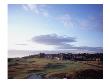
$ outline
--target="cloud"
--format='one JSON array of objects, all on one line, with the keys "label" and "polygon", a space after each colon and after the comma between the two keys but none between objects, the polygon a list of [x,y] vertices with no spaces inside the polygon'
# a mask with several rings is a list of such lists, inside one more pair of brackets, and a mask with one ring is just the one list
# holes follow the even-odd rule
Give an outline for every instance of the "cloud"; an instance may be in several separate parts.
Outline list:
[{"label": "cloud", "polygon": [[73,45],[69,44],[65,43],[67,44],[65,44],[58,46],[57,45],[57,49],[73,49],[74,48]]},{"label": "cloud", "polygon": [[90,52],[99,53],[103,53],[103,48],[101,47],[81,47],[83,46],[79,47],[68,45],[61,45],[63,46],[59,46],[58,49],[59,49],[63,50],[61,49],[66,50],[64,49],[73,51],[78,52],[89,53]]},{"label": "cloud", "polygon": [[101,47],[86,47],[88,46],[84,47],[80,46],[78,47],[71,44],[71,43],[78,42],[75,40],[77,39],[73,37],[61,36],[60,36],[56,34],[47,34],[49,35],[44,35],[34,36],[32,39],[33,42],[42,44],[46,45],[50,45],[55,47],[56,50],[73,50],[74,52],[74,50],[78,52],[96,52],[94,53],[100,52],[98,53],[103,52],[103,48]]},{"label": "cloud", "polygon": [[73,47],[73,49],[84,50],[97,52],[103,52],[103,48],[101,47]]},{"label": "cloud", "polygon": [[74,37],[60,36],[56,35],[58,34],[50,34],[46,35],[42,35],[33,37],[32,40],[33,41],[37,43],[39,43],[47,45],[55,45],[56,46],[65,45],[72,42],[76,42],[76,39]]},{"label": "cloud", "polygon": [[102,15],[94,16],[87,16],[84,18],[82,18],[74,17],[69,14],[62,14],[62,16],[58,16],[56,17],[60,23],[61,23],[65,26],[63,27],[70,27],[74,28],[75,27],[86,30],[92,30],[99,31],[103,31],[103,16]]},{"label": "cloud", "polygon": [[21,45],[26,46],[28,44],[23,43],[21,44],[15,44],[17,45]]},{"label": "cloud", "polygon": [[32,12],[36,14],[36,15],[40,15],[45,17],[49,17],[59,20],[57,21],[61,23],[65,26],[63,27],[73,27],[74,28],[75,27],[86,30],[101,31],[102,33],[103,29],[103,16],[101,12],[99,15],[95,16],[87,16],[83,18],[81,18],[74,16],[74,14],[72,14],[72,15],[67,13],[67,14],[62,13],[60,16],[58,14],[56,17],[52,16],[50,12],[47,11],[47,5],[41,4],[43,5],[39,4],[25,4],[21,6],[23,7],[22,8],[26,11]]},{"label": "cloud", "polygon": [[69,14],[65,14],[56,18],[66,27],[73,27],[74,25],[74,23],[72,18]]},{"label": "cloud", "polygon": [[23,7],[22,8],[26,11],[29,11],[35,13],[37,15],[41,15],[47,17],[49,16],[49,14],[46,9],[46,5],[34,4],[25,4],[21,6]]},{"label": "cloud", "polygon": [[89,16],[80,20],[79,18],[78,23],[78,24],[80,28],[83,28],[89,30],[93,30],[102,32],[103,30],[103,16],[99,15],[100,16]]}]

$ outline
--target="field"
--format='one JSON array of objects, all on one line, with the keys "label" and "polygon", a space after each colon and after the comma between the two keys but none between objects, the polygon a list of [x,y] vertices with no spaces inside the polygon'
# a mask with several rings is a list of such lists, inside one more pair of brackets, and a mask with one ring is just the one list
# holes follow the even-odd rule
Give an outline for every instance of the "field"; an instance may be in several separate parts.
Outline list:
[{"label": "field", "polygon": [[[43,58],[39,58],[35,57],[37,58],[14,58],[8,59],[8,78],[11,79],[30,79],[32,78],[37,79],[37,78],[42,79],[65,79],[63,78],[72,79],[102,79],[103,77],[103,67],[102,63],[100,64],[95,61],[77,61],[63,60],[49,59]],[[36,77],[35,74],[39,75],[41,75],[36,78]]]}]

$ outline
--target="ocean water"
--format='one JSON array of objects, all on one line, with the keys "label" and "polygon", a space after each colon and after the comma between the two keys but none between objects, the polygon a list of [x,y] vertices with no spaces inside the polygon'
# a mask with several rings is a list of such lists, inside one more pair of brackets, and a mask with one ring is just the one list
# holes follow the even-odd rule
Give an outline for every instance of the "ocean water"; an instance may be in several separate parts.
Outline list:
[{"label": "ocean water", "polygon": [[8,50],[8,58],[12,58],[21,57],[32,55],[39,54],[39,53],[52,54],[57,54],[63,52],[61,51],[46,51],[48,50],[39,51],[25,50]]},{"label": "ocean water", "polygon": [[21,57],[32,55],[37,54],[39,53],[36,51],[23,50],[9,50],[8,53],[8,58],[12,58]]}]

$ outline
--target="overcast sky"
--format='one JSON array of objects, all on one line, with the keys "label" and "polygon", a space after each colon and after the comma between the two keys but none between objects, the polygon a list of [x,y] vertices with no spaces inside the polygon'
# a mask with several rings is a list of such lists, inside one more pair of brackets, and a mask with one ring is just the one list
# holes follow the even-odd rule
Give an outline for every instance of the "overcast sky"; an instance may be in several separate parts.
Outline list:
[{"label": "overcast sky", "polygon": [[101,5],[96,4],[94,5],[84,5],[86,4],[80,5],[65,5],[47,5],[25,4],[12,4],[8,5],[8,25],[9,33],[8,31],[9,37],[9,50],[53,50],[66,49],[71,50],[69,49],[77,50],[82,49],[88,51],[95,51],[97,52],[102,50],[103,44],[103,6]]}]

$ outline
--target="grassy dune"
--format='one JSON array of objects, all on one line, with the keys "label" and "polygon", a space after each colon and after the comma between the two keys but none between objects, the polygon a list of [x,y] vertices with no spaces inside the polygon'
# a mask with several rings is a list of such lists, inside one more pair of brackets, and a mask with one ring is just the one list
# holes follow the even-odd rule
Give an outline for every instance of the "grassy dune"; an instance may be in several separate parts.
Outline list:
[{"label": "grassy dune", "polygon": [[102,72],[103,68],[101,64],[100,67],[98,67],[99,65],[95,63],[96,62],[94,61],[95,62],[91,61],[96,64],[95,65],[91,65],[92,63],[91,64],[87,64],[83,61],[78,62],[77,60],[77,62],[66,60],[57,60],[53,59],[39,58],[15,58],[11,59],[8,59],[8,78],[19,79],[24,79],[28,77],[29,75],[35,73],[44,75],[43,76],[43,78],[50,79],[56,78],[59,79],[65,78],[72,79],[87,78],[93,78],[97,79],[99,78],[103,78],[103,70]]}]

